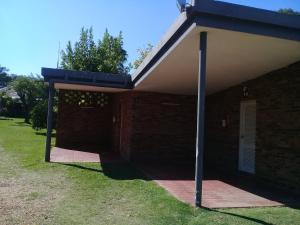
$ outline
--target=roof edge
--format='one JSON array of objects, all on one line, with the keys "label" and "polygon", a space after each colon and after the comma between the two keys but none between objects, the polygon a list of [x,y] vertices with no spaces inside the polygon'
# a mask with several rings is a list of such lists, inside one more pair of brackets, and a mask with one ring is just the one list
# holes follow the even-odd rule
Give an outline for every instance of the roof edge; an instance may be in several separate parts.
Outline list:
[{"label": "roof edge", "polygon": [[219,1],[206,1],[202,4],[200,3],[195,5],[192,9],[192,13],[205,13],[218,16],[222,16],[231,18],[235,19],[248,20],[248,21],[264,23],[288,28],[299,29],[300,31],[300,16],[294,15],[285,14],[274,11],[236,4]]},{"label": "roof edge", "polygon": [[78,84],[94,86],[105,87],[117,88],[130,89],[133,87],[131,77],[130,75],[115,74],[99,72],[95,72],[79,71],[59,69],[47,68],[42,68],[41,73],[44,78],[44,82],[62,83],[71,84]]},{"label": "roof edge", "polygon": [[[273,11],[246,6],[235,4],[218,1],[208,1],[208,0],[188,8],[186,12],[182,13],[177,20],[181,21],[180,26],[178,26],[178,21],[176,21],[151,53],[147,56],[139,67],[134,73],[132,77],[133,83],[135,84],[151,69],[168,50],[193,23],[195,23],[199,26],[204,26],[230,30],[267,36],[280,38],[297,41],[300,41],[300,16],[283,14]],[[183,20],[183,16],[186,18]],[[175,29],[177,23],[177,29]]]}]

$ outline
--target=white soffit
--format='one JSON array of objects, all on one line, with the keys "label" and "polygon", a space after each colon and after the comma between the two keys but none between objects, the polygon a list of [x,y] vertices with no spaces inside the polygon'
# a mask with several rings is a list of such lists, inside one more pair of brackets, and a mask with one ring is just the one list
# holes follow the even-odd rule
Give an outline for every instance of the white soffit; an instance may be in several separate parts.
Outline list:
[{"label": "white soffit", "polygon": [[180,26],[186,21],[187,17],[186,12],[184,12],[180,14],[175,21],[163,36],[161,40],[159,42],[152,50],[143,61],[139,67],[137,69],[132,76],[132,79],[135,79],[138,75],[144,68],[149,62],[160,50],[167,42],[175,32],[175,31],[179,29]]},{"label": "white soffit", "polygon": [[275,70],[286,66],[295,62],[300,61],[300,42],[245,33],[219,29],[192,26],[173,47],[136,83],[135,90],[179,94],[197,94],[198,61],[199,37],[201,31],[207,31],[207,94],[211,94],[220,91]]},{"label": "white soffit", "polygon": [[102,92],[106,92],[115,93],[128,91],[127,89],[123,89],[113,88],[106,87],[92,86],[75,84],[57,83],[55,83],[54,86],[55,89],[72,90],[85,91]]}]

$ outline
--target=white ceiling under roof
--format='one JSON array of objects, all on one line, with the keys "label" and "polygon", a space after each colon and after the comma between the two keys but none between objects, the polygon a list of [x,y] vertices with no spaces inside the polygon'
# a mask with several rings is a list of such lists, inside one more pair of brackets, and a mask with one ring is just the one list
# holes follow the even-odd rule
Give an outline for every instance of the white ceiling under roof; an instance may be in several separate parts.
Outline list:
[{"label": "white ceiling under roof", "polygon": [[198,27],[194,25],[187,32],[148,72],[136,83],[135,90],[178,94],[196,94],[197,90],[199,43],[200,32],[207,31],[207,94],[214,93],[265,74],[272,71],[286,66],[295,62],[300,61],[300,42],[264,36],[213,28]]}]

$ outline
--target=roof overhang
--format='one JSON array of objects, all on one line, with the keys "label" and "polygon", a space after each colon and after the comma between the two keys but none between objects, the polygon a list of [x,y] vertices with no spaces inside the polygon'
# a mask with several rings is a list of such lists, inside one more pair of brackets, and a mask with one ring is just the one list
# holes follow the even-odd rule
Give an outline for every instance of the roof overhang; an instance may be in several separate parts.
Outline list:
[{"label": "roof overhang", "polygon": [[199,54],[199,34],[204,31],[208,33],[207,62],[207,93],[209,94],[257,77],[269,72],[286,66],[300,60],[300,21],[299,16],[293,16],[281,14],[275,12],[232,4],[214,1],[205,1],[205,3],[192,7],[185,13],[181,14],[175,23],[163,38],[159,44],[145,60],[135,73],[132,79],[136,90],[160,92],[180,94],[197,94],[197,82]]},{"label": "roof overhang", "polygon": [[42,68],[42,74],[45,82],[53,82],[55,89],[76,90],[88,91],[111,92],[120,92],[132,89],[132,85],[131,76],[127,75],[112,74],[99,72],[91,72],[77,71],[58,69],[46,68]]},{"label": "roof overhang", "polygon": [[87,90],[96,91],[119,92],[134,89],[140,91],[158,92],[178,94],[196,94],[199,63],[200,32],[207,32],[208,36],[207,57],[207,94],[214,93],[288,65],[300,60],[300,17],[282,14],[270,11],[216,1],[194,1],[199,3],[188,8],[186,12],[182,13],[157,45],[132,76],[64,70],[58,69],[42,68],[42,74],[46,82],[53,82],[56,89]]}]

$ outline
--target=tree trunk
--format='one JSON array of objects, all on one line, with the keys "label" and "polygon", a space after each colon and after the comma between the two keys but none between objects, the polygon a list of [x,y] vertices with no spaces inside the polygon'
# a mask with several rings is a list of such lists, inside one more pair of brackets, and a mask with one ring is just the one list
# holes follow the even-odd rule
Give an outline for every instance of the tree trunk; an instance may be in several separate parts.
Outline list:
[{"label": "tree trunk", "polygon": [[30,123],[29,118],[29,112],[28,107],[25,106],[24,109],[24,122],[28,124]]}]

